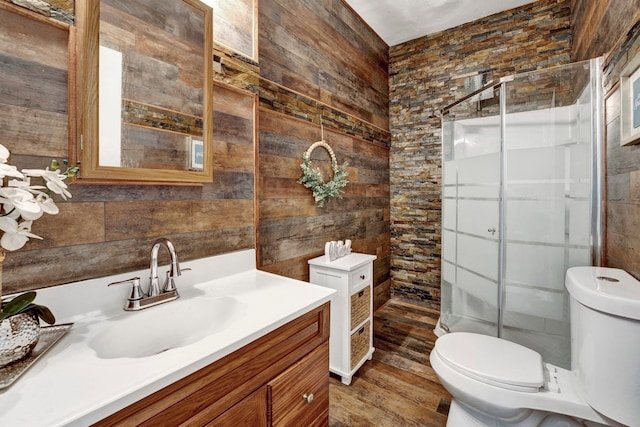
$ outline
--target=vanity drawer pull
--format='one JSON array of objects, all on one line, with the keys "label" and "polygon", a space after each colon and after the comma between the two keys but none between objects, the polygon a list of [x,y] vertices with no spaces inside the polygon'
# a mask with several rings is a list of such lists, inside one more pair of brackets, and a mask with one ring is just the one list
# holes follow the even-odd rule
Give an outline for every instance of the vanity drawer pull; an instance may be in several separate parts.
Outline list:
[{"label": "vanity drawer pull", "polygon": [[364,292],[366,291],[362,290],[358,293],[358,297],[360,298],[366,293]]},{"label": "vanity drawer pull", "polygon": [[366,276],[364,274],[359,276],[361,280],[364,280]]}]

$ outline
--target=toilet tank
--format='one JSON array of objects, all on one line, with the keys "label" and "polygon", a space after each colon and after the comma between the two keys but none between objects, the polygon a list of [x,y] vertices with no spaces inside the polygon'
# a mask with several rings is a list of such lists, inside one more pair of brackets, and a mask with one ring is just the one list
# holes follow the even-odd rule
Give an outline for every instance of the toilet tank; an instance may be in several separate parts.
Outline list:
[{"label": "toilet tank", "polygon": [[566,273],[566,286],[570,296],[572,369],[577,377],[583,397],[588,404],[603,415],[625,425],[640,427],[640,282],[621,269],[592,267],[572,267]]}]

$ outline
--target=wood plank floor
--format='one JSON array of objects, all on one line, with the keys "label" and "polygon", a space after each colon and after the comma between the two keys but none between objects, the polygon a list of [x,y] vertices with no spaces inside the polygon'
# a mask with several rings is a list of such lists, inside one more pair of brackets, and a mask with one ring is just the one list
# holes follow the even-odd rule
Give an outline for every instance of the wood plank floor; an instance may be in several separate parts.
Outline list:
[{"label": "wood plank floor", "polygon": [[429,363],[429,355],[436,338],[433,331],[439,312],[394,299],[388,302],[374,314],[374,344],[375,350],[372,360],[365,363],[354,376],[350,386],[343,385],[339,378],[332,375],[330,382],[330,404],[329,423],[330,427],[374,426],[378,427],[393,426],[445,426],[451,397],[439,382]]}]

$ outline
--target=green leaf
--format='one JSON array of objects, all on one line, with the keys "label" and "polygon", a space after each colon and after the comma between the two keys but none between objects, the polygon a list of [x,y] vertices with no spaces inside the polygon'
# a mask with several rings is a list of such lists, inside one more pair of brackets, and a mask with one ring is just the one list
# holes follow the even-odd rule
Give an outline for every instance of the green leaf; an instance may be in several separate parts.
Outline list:
[{"label": "green leaf", "polygon": [[52,325],[55,323],[55,317],[48,307],[40,305],[35,304],[31,304],[30,310],[31,309],[33,309],[36,313],[40,319],[49,324]]},{"label": "green leaf", "polygon": [[3,319],[12,315],[18,314],[31,304],[35,300],[36,292],[31,291],[20,295],[14,298],[10,301],[3,304],[3,312],[2,310]]},{"label": "green leaf", "polygon": [[20,313],[32,310],[40,319],[49,324],[55,324],[55,317],[48,307],[32,303],[36,297],[36,291],[30,291],[16,297],[9,301],[3,301],[3,310],[0,314],[0,322],[5,319]]}]

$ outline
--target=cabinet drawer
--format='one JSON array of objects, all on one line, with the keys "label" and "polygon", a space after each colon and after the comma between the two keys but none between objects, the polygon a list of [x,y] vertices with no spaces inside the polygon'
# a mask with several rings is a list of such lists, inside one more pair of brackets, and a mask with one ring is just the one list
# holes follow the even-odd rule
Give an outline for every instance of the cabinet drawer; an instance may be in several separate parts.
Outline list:
[{"label": "cabinet drawer", "polygon": [[370,349],[370,321],[367,321],[363,326],[352,334],[350,342],[351,356],[350,360],[351,362],[350,369],[354,369],[356,365],[360,362]]},{"label": "cabinet drawer", "polygon": [[351,295],[351,321],[350,330],[352,330],[364,321],[370,316],[370,303],[371,293],[370,286],[367,287]]},{"label": "cabinet drawer", "polygon": [[204,427],[267,427],[267,399],[266,386],[263,386],[252,394],[238,403],[211,422]]},{"label": "cabinet drawer", "polygon": [[359,268],[349,273],[350,274],[349,278],[349,282],[351,285],[351,289],[360,289],[363,285],[372,283],[372,280],[370,270],[370,266],[366,265]]},{"label": "cabinet drawer", "polygon": [[327,408],[329,404],[329,344],[326,340],[322,345],[302,359],[286,371],[267,384],[268,407],[270,407],[271,426],[307,426],[317,422],[324,414],[328,415]]}]

